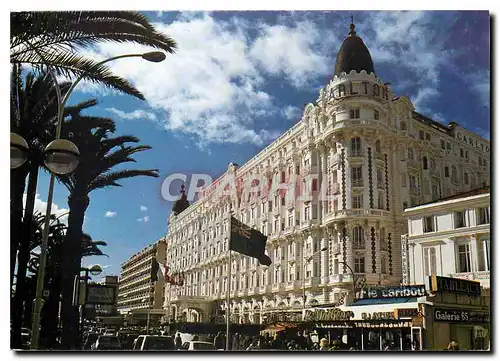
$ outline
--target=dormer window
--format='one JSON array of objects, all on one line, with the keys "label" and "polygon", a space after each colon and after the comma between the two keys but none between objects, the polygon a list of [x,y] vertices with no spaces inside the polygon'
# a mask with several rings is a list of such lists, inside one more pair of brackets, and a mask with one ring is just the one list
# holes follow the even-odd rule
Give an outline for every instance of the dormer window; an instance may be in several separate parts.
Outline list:
[{"label": "dormer window", "polygon": [[360,109],[358,108],[354,109],[351,109],[350,112],[350,118],[353,119],[359,119],[360,117]]}]

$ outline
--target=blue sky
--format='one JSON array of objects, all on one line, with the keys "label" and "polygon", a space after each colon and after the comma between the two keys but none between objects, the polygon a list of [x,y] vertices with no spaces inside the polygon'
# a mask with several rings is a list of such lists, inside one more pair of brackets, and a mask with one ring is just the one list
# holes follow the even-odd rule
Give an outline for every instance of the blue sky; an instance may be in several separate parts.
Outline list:
[{"label": "blue sky", "polygon": [[[377,75],[385,82],[391,82],[395,94],[408,96],[418,111],[446,124],[452,120],[489,139],[490,133],[490,55],[489,14],[485,12],[377,12],[312,11],[308,12],[210,12],[206,13],[150,12],[146,13],[159,29],[178,41],[178,50],[161,64],[154,64],[135,59],[126,59],[110,64],[113,71],[134,83],[147,98],[146,103],[91,84],[81,84],[72,96],[70,103],[96,97],[100,103],[90,113],[113,118],[117,123],[117,134],[132,134],[154,149],[136,155],[137,167],[160,169],[160,179],[140,178],[122,181],[123,187],[92,192],[84,228],[94,239],[108,242],[107,253],[111,256],[84,260],[86,264],[99,263],[105,266],[105,274],[119,274],[121,263],[134,253],[167,234],[167,220],[172,204],[161,198],[161,184],[167,175],[178,172],[210,174],[215,177],[225,171],[229,162],[242,164],[299,120],[304,105],[316,99],[319,90],[332,75],[339,46],[349,31],[350,15],[354,16],[357,32],[370,50]],[[86,54],[100,60],[118,54],[145,51],[141,47],[119,44],[104,44]],[[67,190],[58,184],[55,189],[56,213],[61,214],[67,209]],[[49,176],[43,173],[39,179],[37,208],[44,209]]]}]

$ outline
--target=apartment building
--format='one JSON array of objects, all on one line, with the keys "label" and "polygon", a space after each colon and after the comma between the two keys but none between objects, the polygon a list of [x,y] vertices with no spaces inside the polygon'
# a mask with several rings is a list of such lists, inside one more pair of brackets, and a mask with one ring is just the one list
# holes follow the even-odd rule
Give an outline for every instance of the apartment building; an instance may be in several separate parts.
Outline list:
[{"label": "apartment building", "polygon": [[445,198],[437,201],[406,209],[404,213],[408,220],[408,234],[403,239],[403,249],[407,282],[411,284],[423,284],[428,277],[433,274],[441,276],[479,281],[484,288],[490,288],[490,226],[490,187],[486,187]]}]

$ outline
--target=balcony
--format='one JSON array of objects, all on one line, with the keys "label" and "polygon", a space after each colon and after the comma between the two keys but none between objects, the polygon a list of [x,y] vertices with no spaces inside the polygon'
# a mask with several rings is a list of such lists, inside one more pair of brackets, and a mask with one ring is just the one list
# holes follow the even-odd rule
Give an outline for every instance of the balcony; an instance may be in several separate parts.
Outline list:
[{"label": "balcony", "polygon": [[[335,275],[331,275],[330,278],[330,283],[351,283],[353,282],[351,274],[337,274]],[[341,267],[342,267],[342,265],[338,266]]]},{"label": "balcony", "polygon": [[362,151],[352,151],[351,149],[351,152],[349,154],[351,158],[359,158],[364,156]]},{"label": "balcony", "polygon": [[363,186],[363,179],[353,179],[351,182],[351,186],[354,187],[358,187],[362,188]]},{"label": "balcony", "polygon": [[365,241],[354,241],[353,244],[353,248],[354,250],[358,250],[365,249]]}]

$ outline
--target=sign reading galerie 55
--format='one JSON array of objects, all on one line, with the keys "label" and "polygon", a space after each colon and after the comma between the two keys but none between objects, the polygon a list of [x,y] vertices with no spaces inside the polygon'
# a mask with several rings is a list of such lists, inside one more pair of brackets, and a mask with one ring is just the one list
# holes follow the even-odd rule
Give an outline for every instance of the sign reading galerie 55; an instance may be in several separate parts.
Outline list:
[{"label": "sign reading galerie 55", "polygon": [[374,287],[364,288],[361,293],[362,293],[362,298],[369,298],[373,299],[380,298],[387,298],[410,297],[420,297],[426,295],[425,285],[405,285],[407,286],[402,286]]},{"label": "sign reading galerie 55", "polygon": [[462,309],[450,309],[436,308],[433,310],[434,316],[434,321],[437,322],[467,323],[489,323],[489,314],[470,310]]}]

